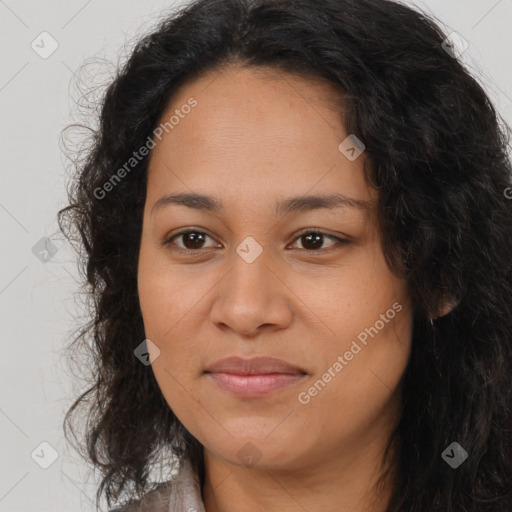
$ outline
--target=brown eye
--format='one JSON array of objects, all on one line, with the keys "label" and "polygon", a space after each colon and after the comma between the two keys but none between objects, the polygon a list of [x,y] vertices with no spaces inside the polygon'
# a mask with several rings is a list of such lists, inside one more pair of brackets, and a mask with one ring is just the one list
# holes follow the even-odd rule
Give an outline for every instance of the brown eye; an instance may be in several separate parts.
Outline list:
[{"label": "brown eye", "polygon": [[[336,244],[350,244],[349,240],[322,232],[310,230],[304,232],[298,236],[295,240],[301,242],[302,248],[299,247],[300,250],[304,250],[310,252],[324,252],[335,248]],[[205,246],[207,239],[214,240],[207,234],[199,230],[188,229],[188,230],[177,233],[166,239],[161,244],[167,246],[174,245],[176,249],[184,251],[197,252],[202,249],[206,249],[218,246],[218,245]],[[330,246],[325,247],[325,240],[330,240],[333,242]],[[174,242],[179,239],[180,243]]]},{"label": "brown eye", "polygon": [[346,244],[350,243],[348,240],[332,235],[327,234],[320,231],[310,231],[306,232],[303,232],[296,240],[300,241],[302,245],[304,250],[311,251],[321,251],[322,249],[327,250],[334,248],[335,243],[329,247],[325,248],[323,246],[326,239],[329,239],[342,244]]},{"label": "brown eye", "polygon": [[196,251],[205,248],[204,244],[207,238],[211,238],[210,236],[203,232],[195,230],[188,230],[176,234],[169,238],[164,241],[162,245],[171,245],[175,239],[181,241],[182,245],[176,244],[178,248],[187,251]]}]

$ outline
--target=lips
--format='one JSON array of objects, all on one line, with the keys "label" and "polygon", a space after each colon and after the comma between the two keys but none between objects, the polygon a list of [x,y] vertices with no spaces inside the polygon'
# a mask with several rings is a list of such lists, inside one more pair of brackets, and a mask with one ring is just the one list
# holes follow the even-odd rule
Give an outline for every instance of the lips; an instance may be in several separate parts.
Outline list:
[{"label": "lips", "polygon": [[308,374],[303,369],[279,359],[267,357],[257,357],[250,359],[245,359],[238,357],[230,357],[216,362],[207,368],[204,373],[222,390],[239,398],[259,398],[295,385]]},{"label": "lips", "polygon": [[245,359],[234,356],[217,361],[206,369],[206,373],[228,373],[242,375],[255,375],[278,374],[306,374],[306,371],[299,367],[295,366],[277,358],[267,357],[257,357],[249,359]]}]

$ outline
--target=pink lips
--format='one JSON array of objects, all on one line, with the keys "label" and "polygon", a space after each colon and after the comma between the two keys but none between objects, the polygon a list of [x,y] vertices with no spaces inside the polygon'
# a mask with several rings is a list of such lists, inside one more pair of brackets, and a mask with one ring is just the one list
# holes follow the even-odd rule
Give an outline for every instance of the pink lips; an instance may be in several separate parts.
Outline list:
[{"label": "pink lips", "polygon": [[255,398],[264,396],[275,391],[284,389],[294,385],[307,374],[304,370],[278,359],[269,357],[257,357],[250,359],[245,359],[238,357],[231,357],[218,361],[206,369],[205,373],[222,389],[242,398]]}]

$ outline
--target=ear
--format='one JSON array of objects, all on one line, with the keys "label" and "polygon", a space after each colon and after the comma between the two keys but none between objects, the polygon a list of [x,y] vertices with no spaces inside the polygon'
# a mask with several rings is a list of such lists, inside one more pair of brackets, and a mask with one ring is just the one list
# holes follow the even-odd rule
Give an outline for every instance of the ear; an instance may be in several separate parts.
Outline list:
[{"label": "ear", "polygon": [[440,318],[446,315],[455,309],[458,305],[460,301],[455,299],[456,298],[448,298],[444,295],[441,301],[441,306],[437,315],[433,316],[433,320],[434,319]]}]

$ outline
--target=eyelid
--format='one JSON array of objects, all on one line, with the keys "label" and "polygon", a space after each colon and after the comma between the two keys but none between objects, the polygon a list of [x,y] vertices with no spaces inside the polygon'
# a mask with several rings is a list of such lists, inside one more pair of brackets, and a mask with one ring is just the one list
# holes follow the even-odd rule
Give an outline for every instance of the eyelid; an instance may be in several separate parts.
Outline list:
[{"label": "eyelid", "polygon": [[[302,236],[306,234],[313,233],[322,235],[326,238],[335,239],[340,244],[347,244],[351,243],[350,238],[332,234],[321,228],[311,227],[301,229],[301,230],[296,233],[292,241],[292,244],[298,240]],[[166,246],[171,245],[172,240],[180,236],[191,232],[203,234],[209,237],[213,240],[216,240],[213,236],[209,234],[207,230],[198,227],[190,226],[163,238],[165,239],[161,242],[162,246]],[[315,253],[321,254],[336,249],[336,246],[330,248],[317,250],[295,249],[300,251],[314,254]],[[187,249],[177,246],[176,245],[176,250],[189,253],[199,253],[207,249],[211,249],[213,248]]]},{"label": "eyelid", "polygon": [[[189,226],[189,227],[181,229],[180,231],[173,233],[169,235],[165,236],[161,243],[162,246],[166,246],[171,245],[173,239],[177,238],[181,235],[186,234],[191,232],[203,234],[209,237],[213,240],[216,240],[213,236],[209,234],[209,232],[203,228],[193,226]],[[194,252],[195,253],[199,253],[202,249],[192,250],[194,249],[185,249],[176,245],[176,249],[190,253]]]},{"label": "eyelid", "polygon": [[304,228],[295,233],[295,236],[292,243],[294,243],[302,236],[306,234],[313,233],[322,235],[326,238],[334,239],[339,243],[332,247],[325,249],[314,250],[300,249],[294,249],[302,252],[306,252],[312,254],[318,253],[319,254],[326,253],[336,249],[340,244],[348,244],[352,242],[348,237],[344,237],[339,235],[335,235],[330,233],[324,229],[312,226],[314,227]]}]

